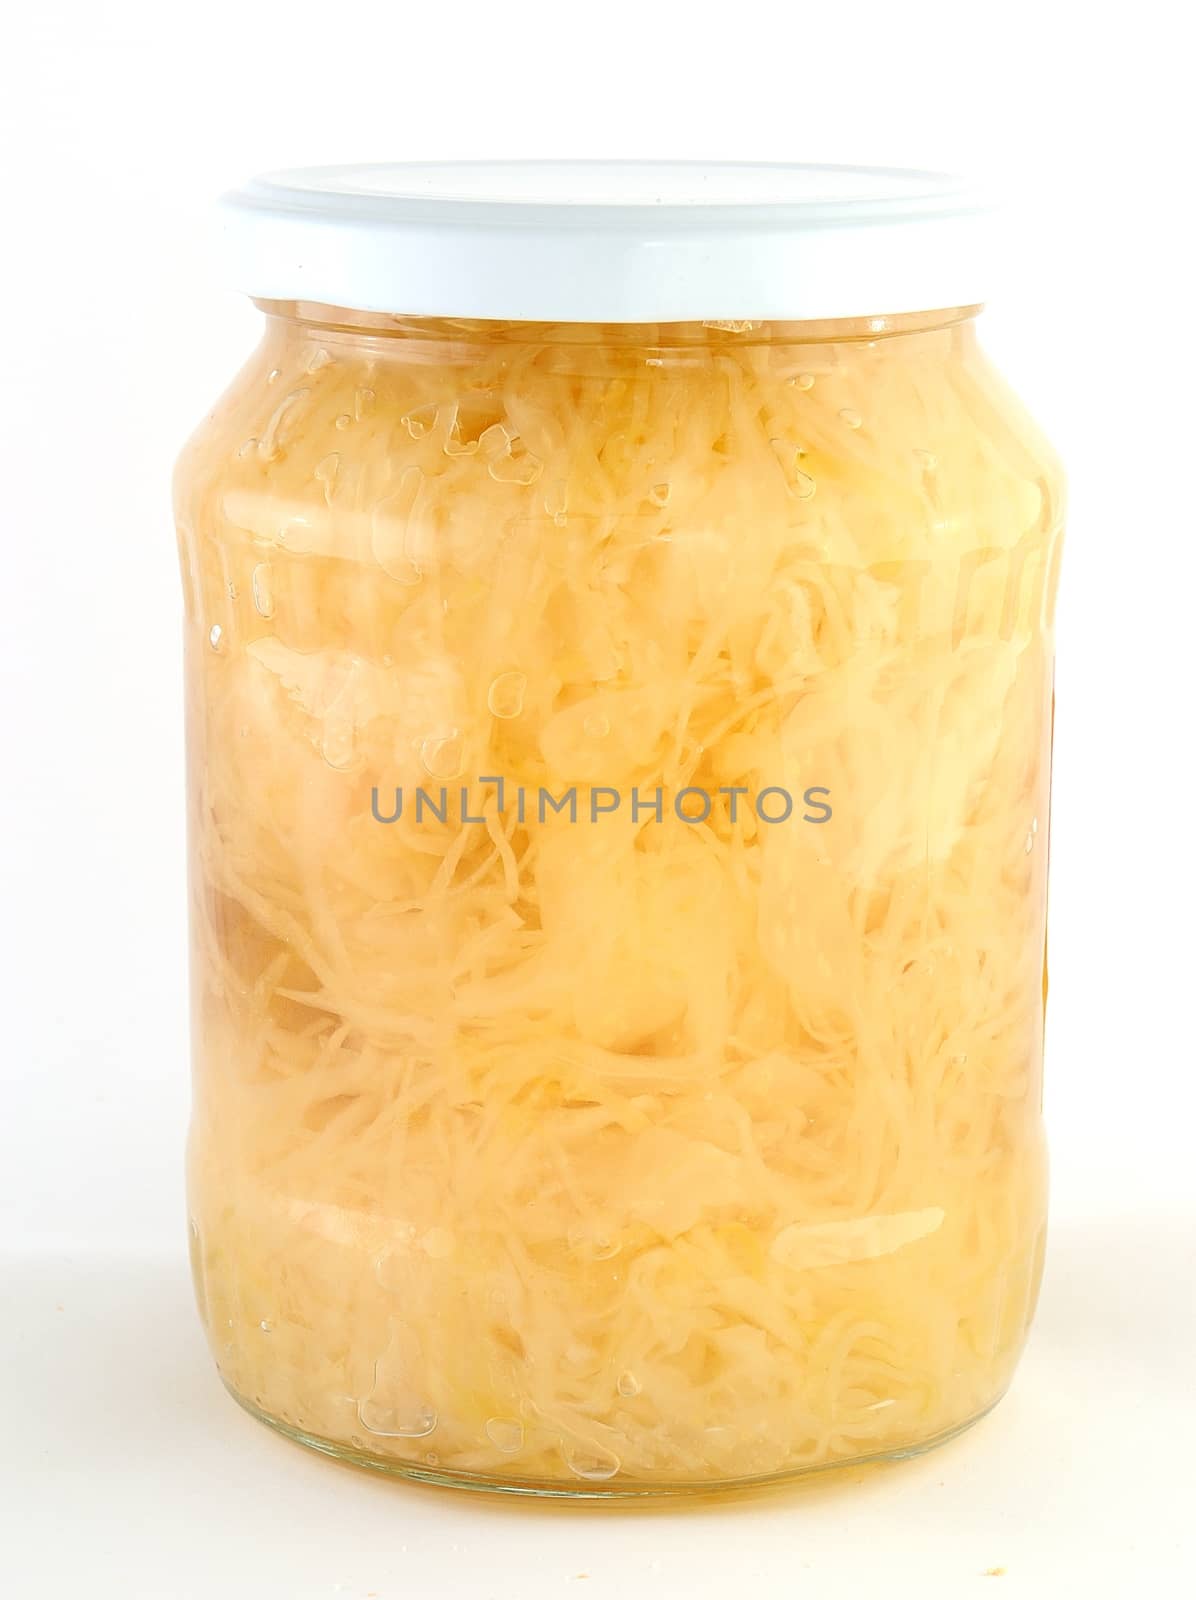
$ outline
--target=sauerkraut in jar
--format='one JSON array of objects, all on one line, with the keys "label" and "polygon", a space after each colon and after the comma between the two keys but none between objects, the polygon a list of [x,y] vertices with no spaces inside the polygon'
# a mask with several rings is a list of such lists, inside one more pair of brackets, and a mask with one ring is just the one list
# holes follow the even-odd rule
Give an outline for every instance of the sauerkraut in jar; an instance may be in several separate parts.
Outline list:
[{"label": "sauerkraut in jar", "polygon": [[264,341],[182,455],[176,493],[186,610],[195,1075],[188,1200],[196,1291],[221,1377],[240,1402],[293,1437],[350,1460],[434,1481],[560,1494],[646,1494],[751,1482],[921,1448],[980,1418],[1008,1385],[1032,1315],[1042,1263],[1046,1189],[1040,1101],[1054,614],[1063,490],[1054,456],[977,348],[970,210],[951,187],[925,177],[792,169],[576,169],[359,169],[254,185],[232,208],[242,281],[267,314]]}]

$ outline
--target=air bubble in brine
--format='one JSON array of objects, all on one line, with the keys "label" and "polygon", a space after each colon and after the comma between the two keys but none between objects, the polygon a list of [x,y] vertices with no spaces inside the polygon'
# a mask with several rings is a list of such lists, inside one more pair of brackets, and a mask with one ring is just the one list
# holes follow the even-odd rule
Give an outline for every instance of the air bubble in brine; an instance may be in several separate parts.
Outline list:
[{"label": "air bubble in brine", "polygon": [[599,1446],[580,1443],[571,1443],[566,1445],[563,1453],[569,1470],[583,1480],[602,1481],[612,1478],[620,1469],[621,1461],[617,1455]]},{"label": "air bubble in brine", "polygon": [[501,719],[510,719],[518,717],[523,709],[527,678],[521,671],[507,671],[496,676],[490,685],[487,698],[488,707],[493,715]]},{"label": "air bubble in brine", "polygon": [[492,1417],[485,1423],[485,1432],[491,1443],[503,1454],[515,1454],[522,1448],[524,1440],[524,1428],[522,1423],[517,1420],[497,1417]]},{"label": "air bubble in brine", "polygon": [[433,778],[448,781],[460,775],[463,768],[464,742],[458,729],[426,737],[420,744],[420,759],[425,771]]},{"label": "air bubble in brine", "polygon": [[262,617],[269,618],[274,615],[274,604],[271,566],[266,562],[261,562],[255,568],[252,575],[252,591],[255,608]]},{"label": "air bubble in brine", "polygon": [[387,1437],[420,1438],[428,1435],[436,1429],[438,1418],[434,1409],[422,1402],[402,1402],[390,1406],[369,1397],[358,1404],[358,1416],[363,1426],[372,1433]]},{"label": "air bubble in brine", "polygon": [[402,415],[401,419],[412,439],[422,439],[435,427],[439,414],[437,405],[429,404]]}]

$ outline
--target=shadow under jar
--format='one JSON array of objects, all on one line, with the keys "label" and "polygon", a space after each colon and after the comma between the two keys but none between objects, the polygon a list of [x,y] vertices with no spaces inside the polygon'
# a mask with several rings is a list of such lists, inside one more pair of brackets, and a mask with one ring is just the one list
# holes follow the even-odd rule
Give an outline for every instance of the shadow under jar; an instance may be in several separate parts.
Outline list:
[{"label": "shadow under jar", "polygon": [[[943,214],[819,229],[834,171],[711,168],[715,190],[658,207],[637,195],[640,168],[611,169],[585,206],[539,189],[600,181],[596,170],[544,167],[305,174],[252,187],[234,203],[244,285],[267,314],[264,341],[182,454],[175,484],[185,599],[195,1073],[189,1176],[192,1255],[200,1307],[223,1380],[243,1405],[324,1451],[415,1478],[546,1494],[627,1495],[709,1489],[913,1451],[961,1430],[1001,1397],[1022,1348],[1041,1276],[1046,1192],[1041,1090],[1053,624],[1063,492],[1055,457],[979,351],[963,250],[952,304],[910,304],[901,248],[923,251],[971,216],[945,184]],[[712,207],[741,254],[716,261],[720,280],[678,281],[667,248]],[[524,225],[538,250],[547,208],[578,262],[512,289],[498,254]],[[807,272],[742,220],[766,183],[793,252],[831,235],[839,273]],[[629,261],[663,253],[660,271],[589,272],[581,258],[590,212],[606,244],[617,210]],[[481,286],[458,285],[437,252],[478,255]]]}]

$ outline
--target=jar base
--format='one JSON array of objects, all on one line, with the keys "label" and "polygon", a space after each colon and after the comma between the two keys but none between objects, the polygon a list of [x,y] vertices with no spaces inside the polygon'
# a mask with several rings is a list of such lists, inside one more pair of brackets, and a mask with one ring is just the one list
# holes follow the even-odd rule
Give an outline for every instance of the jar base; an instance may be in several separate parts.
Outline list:
[{"label": "jar base", "polygon": [[780,1486],[851,1469],[884,1464],[920,1456],[954,1440],[980,1422],[999,1404],[1004,1392],[970,1417],[925,1439],[837,1460],[789,1468],[763,1475],[688,1482],[661,1480],[627,1480],[575,1485],[558,1480],[496,1476],[398,1460],[315,1434],[262,1410],[226,1383],[229,1394],[246,1412],[285,1438],[341,1462],[419,1484],[467,1491],[568,1500],[637,1500],[709,1496]]}]

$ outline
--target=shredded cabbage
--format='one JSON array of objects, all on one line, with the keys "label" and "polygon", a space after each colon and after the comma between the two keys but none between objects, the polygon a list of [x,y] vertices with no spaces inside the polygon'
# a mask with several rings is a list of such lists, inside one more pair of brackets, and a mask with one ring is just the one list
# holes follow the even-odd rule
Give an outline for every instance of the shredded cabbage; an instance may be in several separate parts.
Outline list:
[{"label": "shredded cabbage", "polygon": [[[187,623],[196,1066],[189,1192],[197,1289],[221,1374],[237,1396],[277,1424],[350,1455],[429,1475],[595,1492],[709,1485],[908,1449],[963,1426],[1000,1397],[1021,1349],[1040,1275],[1046,1191],[1040,1098],[1053,611],[1063,487],[1052,455],[978,353],[970,320],[944,316],[847,327],[743,324],[629,329],[416,322],[274,307],[264,346],[185,452],[176,483]],[[580,794],[580,815],[514,811],[516,787]],[[763,821],[753,798],[769,787],[797,797],[787,821]],[[680,821],[670,803],[687,787],[713,797],[705,822]],[[444,818],[414,808],[418,787],[450,795]],[[665,797],[661,815],[631,816],[630,791]],[[802,820],[809,788],[826,793],[830,820]],[[601,788],[620,804],[591,822],[588,798]]]}]

